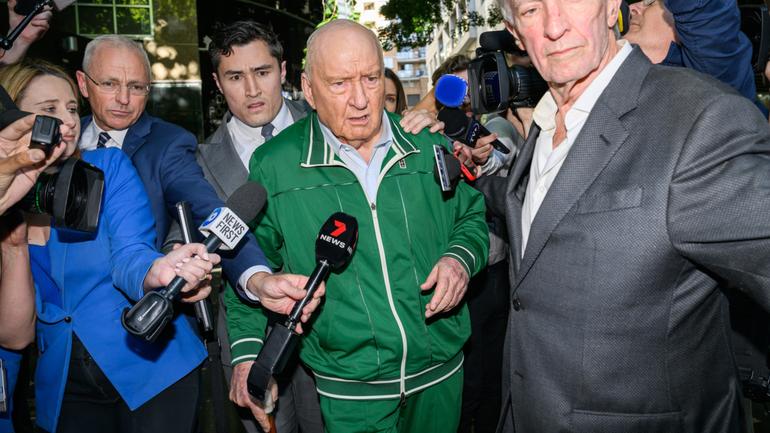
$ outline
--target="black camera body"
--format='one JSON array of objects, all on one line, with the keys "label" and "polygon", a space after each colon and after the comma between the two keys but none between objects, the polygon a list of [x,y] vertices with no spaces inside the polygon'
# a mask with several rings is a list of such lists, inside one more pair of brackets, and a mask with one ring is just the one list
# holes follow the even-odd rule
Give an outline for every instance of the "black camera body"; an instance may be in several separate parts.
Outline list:
[{"label": "black camera body", "polygon": [[476,50],[477,57],[471,61],[468,67],[469,89],[472,111],[476,114],[482,114],[499,112],[511,108],[534,107],[548,89],[547,84],[534,67],[528,67],[517,65],[509,67],[504,53],[526,54],[516,48],[512,35],[505,30],[482,33],[479,40],[481,46]]},{"label": "black camera body", "polygon": [[43,150],[47,156],[51,154],[53,150],[61,141],[60,125],[63,124],[61,120],[53,117],[41,115],[37,115],[33,127],[31,135],[29,147],[31,148]]}]

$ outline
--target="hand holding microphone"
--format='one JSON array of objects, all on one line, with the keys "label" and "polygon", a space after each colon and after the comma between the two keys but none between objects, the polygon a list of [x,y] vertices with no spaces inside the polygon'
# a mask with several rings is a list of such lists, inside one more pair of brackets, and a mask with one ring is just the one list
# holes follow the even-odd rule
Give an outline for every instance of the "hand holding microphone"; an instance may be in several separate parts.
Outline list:
[{"label": "hand holding microphone", "polygon": [[329,275],[331,271],[343,268],[350,260],[355,249],[358,237],[358,221],[352,216],[339,212],[332,215],[323,225],[316,240],[316,265],[305,286],[306,294],[304,298],[296,303],[283,324],[278,323],[273,326],[255,362],[252,366],[247,380],[248,392],[258,402],[262,404],[269,403],[269,390],[272,377],[282,371],[300,339],[296,330],[306,305],[311,302],[320,285]]},{"label": "hand holding microphone", "polygon": [[[199,229],[207,236],[200,251],[201,256],[215,251],[224,244],[226,248],[234,248],[247,233],[248,228],[245,222],[254,219],[264,205],[266,198],[266,193],[263,187],[256,183],[248,182],[233,193],[227,201],[227,207],[216,208]],[[174,315],[173,302],[177,301],[182,291],[188,282],[179,274],[162,290],[149,292],[137,303],[132,308],[124,310],[121,319],[124,328],[130,333],[149,341],[154,341]],[[180,250],[184,251],[189,248],[201,248],[200,245],[190,244],[171,252],[169,256]]]}]

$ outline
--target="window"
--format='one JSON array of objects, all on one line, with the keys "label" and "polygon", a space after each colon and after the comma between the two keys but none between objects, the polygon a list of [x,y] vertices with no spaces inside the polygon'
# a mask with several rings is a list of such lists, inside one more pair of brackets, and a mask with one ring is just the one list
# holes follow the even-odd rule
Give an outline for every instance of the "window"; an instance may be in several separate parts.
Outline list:
[{"label": "window", "polygon": [[365,3],[364,4],[364,10],[368,11],[370,10],[374,10],[374,2],[367,2]]},{"label": "window", "polygon": [[95,36],[105,34],[119,34],[131,37],[145,37],[153,35],[153,15],[152,0],[80,0],[75,5],[62,11],[62,20],[68,29],[82,36]]}]

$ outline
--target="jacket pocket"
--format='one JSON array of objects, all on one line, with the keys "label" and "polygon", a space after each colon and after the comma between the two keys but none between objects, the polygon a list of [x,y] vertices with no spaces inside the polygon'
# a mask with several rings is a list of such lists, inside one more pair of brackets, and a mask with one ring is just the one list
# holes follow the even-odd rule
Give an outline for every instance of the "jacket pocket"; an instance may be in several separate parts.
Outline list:
[{"label": "jacket pocket", "polygon": [[633,208],[641,206],[643,191],[641,186],[636,185],[631,187],[618,190],[612,190],[599,193],[590,193],[586,195],[578,201],[576,213],[583,214],[603,212]]},{"label": "jacket pocket", "polygon": [[574,409],[571,415],[572,432],[581,433],[670,433],[683,431],[682,416],[681,411],[671,412],[649,413],[625,413],[592,411]]}]

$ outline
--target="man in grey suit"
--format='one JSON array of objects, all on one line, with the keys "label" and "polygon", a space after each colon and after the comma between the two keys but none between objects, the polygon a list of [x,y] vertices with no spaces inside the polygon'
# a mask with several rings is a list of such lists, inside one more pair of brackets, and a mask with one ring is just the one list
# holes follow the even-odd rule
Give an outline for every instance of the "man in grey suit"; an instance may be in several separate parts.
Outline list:
[{"label": "man in grey suit", "polygon": [[[249,159],[256,148],[305,115],[305,105],[282,98],[281,89],[286,73],[282,47],[273,31],[253,21],[238,21],[217,29],[208,46],[215,72],[213,77],[229,108],[219,128],[198,147],[196,157],[206,177],[223,201],[248,179]],[[279,383],[279,401],[275,419],[278,433],[296,433],[300,426],[302,433],[323,433],[323,428],[314,381],[299,364],[295,363],[294,370]],[[223,296],[235,296],[232,290],[226,290],[220,298],[217,331],[222,350],[222,361],[226,378],[231,381],[230,398],[239,406],[251,409],[254,405],[245,388],[249,370],[254,361],[254,357],[237,357],[231,360],[231,348],[240,345],[254,344],[248,341],[229,342],[226,331],[226,320]],[[261,431],[252,416],[247,413],[242,415],[243,424],[250,433]],[[239,282],[238,293],[254,302],[260,301],[248,290],[242,290],[249,283]],[[279,307],[269,309],[280,312]],[[283,298],[289,303],[292,298]]]},{"label": "man in grey suit", "polygon": [[566,431],[600,433],[734,432],[743,430],[739,385],[730,346],[728,308],[725,292],[741,290],[766,309],[770,306],[770,133],[765,119],[750,101],[716,80],[686,69],[652,65],[637,47],[615,39],[612,32],[621,0],[500,0],[509,28],[551,88],[535,109],[534,126],[507,180],[498,183],[493,176],[480,182],[491,209],[506,216],[511,246],[511,305],[505,354],[507,398],[500,430],[517,433]]}]

